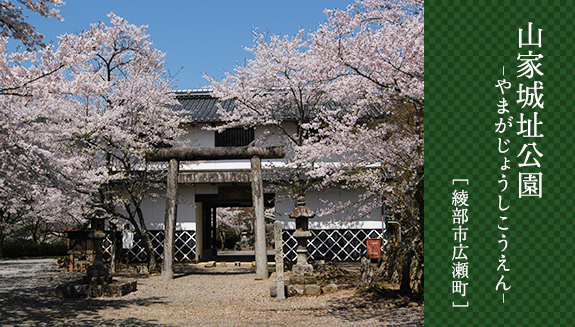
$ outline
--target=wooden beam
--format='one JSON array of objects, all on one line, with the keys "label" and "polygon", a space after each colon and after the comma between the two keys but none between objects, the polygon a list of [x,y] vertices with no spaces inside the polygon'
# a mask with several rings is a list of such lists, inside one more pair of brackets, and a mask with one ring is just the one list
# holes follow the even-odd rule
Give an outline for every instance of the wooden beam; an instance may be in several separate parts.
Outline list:
[{"label": "wooden beam", "polygon": [[178,179],[178,182],[182,184],[215,183],[250,183],[250,171],[199,171],[197,172],[180,172]]},{"label": "wooden beam", "polygon": [[175,148],[165,148],[159,149],[152,153],[148,153],[146,157],[148,161],[168,161],[171,159],[176,159],[180,161],[209,160],[214,160],[245,159],[249,159],[255,156],[257,156],[262,159],[277,159],[285,157],[285,152],[283,147],[179,147]]}]

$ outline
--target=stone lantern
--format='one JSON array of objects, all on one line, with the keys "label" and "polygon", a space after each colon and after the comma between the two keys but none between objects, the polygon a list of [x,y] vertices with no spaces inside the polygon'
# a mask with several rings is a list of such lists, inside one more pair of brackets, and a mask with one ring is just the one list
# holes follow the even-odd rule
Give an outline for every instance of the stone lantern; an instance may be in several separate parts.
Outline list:
[{"label": "stone lantern", "polygon": [[104,228],[105,224],[105,212],[101,209],[96,209],[92,214],[90,219],[91,227],[88,238],[92,240],[94,251],[94,257],[93,264],[87,268],[87,275],[85,278],[85,283],[100,284],[112,282],[110,277],[108,268],[103,263],[102,254],[102,243],[105,236]]},{"label": "stone lantern", "polygon": [[87,234],[87,239],[93,244],[93,263],[86,270],[86,274],[81,283],[73,282],[60,285],[57,289],[57,294],[66,298],[87,297],[91,298],[105,296],[122,296],[137,290],[137,281],[123,282],[113,281],[107,266],[102,262],[102,242],[105,237],[105,222],[106,212],[101,209],[96,209],[89,215],[91,227]]},{"label": "stone lantern", "polygon": [[315,216],[315,213],[306,206],[305,197],[300,195],[297,199],[297,205],[289,216],[291,218],[296,219],[296,229],[293,236],[299,244],[296,250],[297,254],[297,262],[292,271],[296,274],[299,274],[303,276],[311,276],[313,273],[313,267],[308,264],[307,243],[308,239],[311,238],[311,233],[309,230],[308,221]]}]

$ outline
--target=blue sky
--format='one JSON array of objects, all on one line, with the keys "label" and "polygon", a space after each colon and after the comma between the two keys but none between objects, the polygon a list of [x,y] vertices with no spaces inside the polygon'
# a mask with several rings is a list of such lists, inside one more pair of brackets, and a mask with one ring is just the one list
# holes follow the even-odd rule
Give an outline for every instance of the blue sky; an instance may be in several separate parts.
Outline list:
[{"label": "blue sky", "polygon": [[110,11],[136,25],[149,25],[148,32],[155,48],[167,53],[166,68],[173,74],[178,73],[173,88],[178,89],[191,89],[209,85],[208,81],[201,76],[204,71],[209,75],[218,79],[223,78],[225,71],[232,71],[237,63],[241,64],[252,55],[243,49],[253,44],[253,30],[257,28],[261,32],[293,36],[301,29],[312,30],[325,21],[324,8],[344,8],[354,0],[310,0],[271,1],[257,0],[168,1],[136,0],[67,0],[66,5],[59,7],[65,22],[52,19],[48,20],[34,14],[29,14],[29,21],[46,37],[45,41],[56,40],[57,36],[66,33],[76,33],[88,28],[90,23],[102,21],[109,23],[107,16]]}]

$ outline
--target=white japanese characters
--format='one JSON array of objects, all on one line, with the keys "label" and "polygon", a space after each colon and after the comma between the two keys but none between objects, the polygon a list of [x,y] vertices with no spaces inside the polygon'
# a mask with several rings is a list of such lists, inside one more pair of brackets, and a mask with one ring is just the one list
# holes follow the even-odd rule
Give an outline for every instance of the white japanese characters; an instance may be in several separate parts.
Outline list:
[{"label": "white japanese characters", "polygon": [[[454,189],[452,196],[452,229],[454,237],[454,242],[452,260],[452,294],[458,294],[457,301],[452,302],[452,307],[469,307],[469,301],[464,300],[467,294],[467,289],[469,274],[469,266],[467,253],[468,245],[466,246],[468,226],[467,228],[469,206],[468,201],[469,195],[464,188]],[[452,184],[459,187],[468,186],[469,182],[467,179],[453,179]]]},{"label": "white japanese characters", "polygon": [[[544,109],[544,83],[537,79],[544,75],[541,68],[544,55],[538,52],[542,46],[542,29],[533,30],[533,23],[529,22],[527,32],[522,29],[518,29],[519,47],[524,52],[517,55],[517,98],[514,109],[503,96],[497,103],[498,120],[495,124],[495,132],[498,137],[498,152],[503,155],[501,170],[501,178],[497,181],[500,188],[498,199],[499,220],[497,225],[498,231],[498,246],[501,251],[496,270],[499,276],[495,290],[501,293],[502,302],[505,303],[505,296],[511,287],[507,273],[511,271],[508,261],[509,233],[509,216],[508,194],[507,190],[509,185],[507,170],[517,169],[519,185],[518,190],[518,197],[543,197],[542,187],[543,175],[541,171],[541,159],[544,155],[539,145],[544,135],[541,131],[544,124],[539,115],[539,110]],[[514,126],[516,135],[521,137],[523,141],[518,146],[519,151],[515,158],[509,158],[510,141],[509,136]],[[503,78],[495,85],[505,97],[505,91],[511,89],[511,83]],[[511,114],[517,110],[519,119],[515,121]],[[511,160],[516,160],[516,164]]]}]

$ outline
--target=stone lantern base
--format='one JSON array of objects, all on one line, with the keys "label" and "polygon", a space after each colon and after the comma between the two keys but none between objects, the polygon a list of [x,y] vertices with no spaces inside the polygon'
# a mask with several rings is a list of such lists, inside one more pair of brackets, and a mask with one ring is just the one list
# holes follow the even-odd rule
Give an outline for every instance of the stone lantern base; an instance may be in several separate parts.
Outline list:
[{"label": "stone lantern base", "polygon": [[313,284],[317,282],[317,278],[313,274],[313,266],[310,264],[297,264],[292,267],[292,274],[289,280],[290,284],[302,284],[304,285],[309,284]]}]

